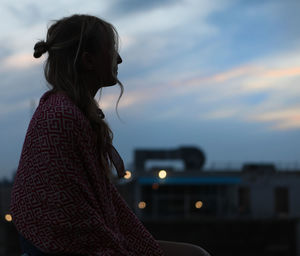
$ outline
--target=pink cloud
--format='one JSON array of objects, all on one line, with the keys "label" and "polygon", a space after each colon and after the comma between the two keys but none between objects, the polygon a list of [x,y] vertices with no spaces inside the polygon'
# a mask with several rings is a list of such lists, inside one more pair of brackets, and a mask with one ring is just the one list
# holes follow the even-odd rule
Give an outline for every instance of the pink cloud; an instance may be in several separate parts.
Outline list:
[{"label": "pink cloud", "polygon": [[290,76],[299,76],[300,74],[300,67],[288,67],[290,68],[274,69],[266,70],[263,74],[263,76],[273,78],[280,78]]},{"label": "pink cloud", "polygon": [[253,114],[249,119],[253,121],[266,122],[270,122],[275,124],[271,126],[271,129],[276,130],[300,129],[300,106],[296,106],[296,107],[284,109],[282,110],[270,111],[258,114]]},{"label": "pink cloud", "polygon": [[42,63],[44,59],[43,57],[39,59],[35,59],[32,54],[26,53],[18,53],[7,57],[3,60],[0,63],[1,68],[2,68],[6,70],[21,69],[25,69],[30,68],[33,66],[38,65]]}]

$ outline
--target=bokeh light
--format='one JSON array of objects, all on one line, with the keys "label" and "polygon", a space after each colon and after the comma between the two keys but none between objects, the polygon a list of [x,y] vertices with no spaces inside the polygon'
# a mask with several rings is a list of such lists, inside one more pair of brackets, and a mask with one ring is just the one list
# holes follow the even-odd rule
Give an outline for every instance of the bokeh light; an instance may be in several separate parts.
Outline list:
[{"label": "bokeh light", "polygon": [[203,204],[203,202],[202,201],[198,201],[195,203],[195,207],[198,209],[202,208]]},{"label": "bokeh light", "polygon": [[12,216],[10,214],[6,214],[5,216],[5,220],[9,222],[13,221],[12,220]]},{"label": "bokeh light", "polygon": [[144,201],[140,201],[142,202],[139,202],[138,206],[140,209],[144,209],[146,207],[146,203]]},{"label": "bokeh light", "polygon": [[167,174],[168,173],[164,170],[160,170],[158,174],[159,178],[162,179],[166,178]]},{"label": "bokeh light", "polygon": [[132,175],[130,171],[126,170],[126,174],[124,176],[125,179],[130,179]]}]

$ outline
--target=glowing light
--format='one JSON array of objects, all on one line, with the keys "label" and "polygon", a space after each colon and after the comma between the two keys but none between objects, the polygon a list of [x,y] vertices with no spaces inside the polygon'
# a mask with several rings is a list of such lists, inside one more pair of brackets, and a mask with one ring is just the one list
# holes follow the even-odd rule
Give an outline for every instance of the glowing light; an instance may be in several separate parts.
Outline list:
[{"label": "glowing light", "polygon": [[158,177],[162,179],[166,178],[167,174],[168,173],[164,170],[160,170],[158,176],[160,176]]},{"label": "glowing light", "polygon": [[202,201],[198,201],[195,203],[195,207],[198,209],[202,208],[203,204],[203,202]]},{"label": "glowing light", "polygon": [[124,176],[125,179],[130,179],[132,175],[130,171],[127,170],[125,175]]},{"label": "glowing light", "polygon": [[153,183],[152,185],[152,189],[156,190],[157,189],[159,188],[159,184],[157,183]]},{"label": "glowing light", "polygon": [[10,214],[6,214],[5,216],[5,220],[9,222],[13,221],[12,220],[12,216]]},{"label": "glowing light", "polygon": [[144,201],[140,201],[142,202],[139,202],[138,206],[140,209],[144,209],[146,207],[146,203]]}]

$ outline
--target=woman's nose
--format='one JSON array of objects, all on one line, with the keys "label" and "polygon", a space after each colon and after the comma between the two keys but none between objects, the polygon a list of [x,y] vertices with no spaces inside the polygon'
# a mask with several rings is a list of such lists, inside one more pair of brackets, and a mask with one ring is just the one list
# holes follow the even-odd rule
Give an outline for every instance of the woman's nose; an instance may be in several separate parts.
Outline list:
[{"label": "woman's nose", "polygon": [[117,61],[117,65],[118,64],[122,63],[122,59],[118,53]]}]

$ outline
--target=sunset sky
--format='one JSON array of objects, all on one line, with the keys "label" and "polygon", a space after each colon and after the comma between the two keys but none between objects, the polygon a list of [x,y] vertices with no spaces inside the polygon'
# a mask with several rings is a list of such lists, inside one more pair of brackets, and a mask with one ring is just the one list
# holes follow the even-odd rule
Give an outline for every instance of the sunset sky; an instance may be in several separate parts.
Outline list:
[{"label": "sunset sky", "polygon": [[0,177],[10,178],[17,167],[26,131],[34,108],[47,87],[43,74],[43,62],[47,56],[37,59],[32,58],[34,44],[41,39],[45,39],[47,28],[53,20],[76,13],[95,15],[113,24],[120,34],[120,52],[123,62],[119,67],[119,78],[124,85],[125,91],[118,108],[121,120],[117,117],[115,106],[120,91],[118,86],[104,89],[99,103],[114,133],[114,144],[124,159],[127,168],[131,168],[134,148],[174,149],[180,146],[196,146],[203,150],[206,156],[206,170],[213,165],[226,166],[230,163],[235,166],[240,166],[246,162],[272,162],[286,166],[300,166],[300,0],[256,0],[252,1],[240,0],[135,0],[67,1],[0,0],[0,43],[0,155]]}]

